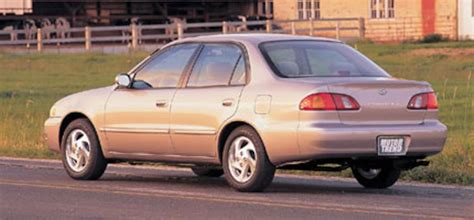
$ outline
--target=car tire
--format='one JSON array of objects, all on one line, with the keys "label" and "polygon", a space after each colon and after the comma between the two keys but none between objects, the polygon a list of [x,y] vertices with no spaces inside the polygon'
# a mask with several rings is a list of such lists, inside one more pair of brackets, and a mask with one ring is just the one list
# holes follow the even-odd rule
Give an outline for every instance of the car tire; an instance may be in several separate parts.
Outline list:
[{"label": "car tire", "polygon": [[225,177],[229,185],[238,191],[245,192],[257,192],[262,191],[271,184],[275,173],[275,167],[269,160],[265,150],[263,142],[255,130],[249,126],[241,126],[232,131],[225,143],[222,162]]},{"label": "car tire", "polygon": [[358,183],[366,188],[378,189],[382,189],[387,188],[395,184],[399,178],[402,170],[392,167],[394,166],[386,166],[381,168],[375,169],[365,168],[354,166],[356,167],[352,167],[352,172],[354,176]]},{"label": "car tire", "polygon": [[200,166],[195,166],[191,168],[191,169],[194,174],[200,177],[219,177],[223,175],[224,173],[222,169],[209,168]]},{"label": "car tire", "polygon": [[99,141],[93,126],[87,119],[81,118],[73,121],[66,127],[61,142],[61,151],[63,164],[67,173],[71,178],[79,180],[96,180],[102,176],[107,166],[107,161],[104,157],[101,149]]}]

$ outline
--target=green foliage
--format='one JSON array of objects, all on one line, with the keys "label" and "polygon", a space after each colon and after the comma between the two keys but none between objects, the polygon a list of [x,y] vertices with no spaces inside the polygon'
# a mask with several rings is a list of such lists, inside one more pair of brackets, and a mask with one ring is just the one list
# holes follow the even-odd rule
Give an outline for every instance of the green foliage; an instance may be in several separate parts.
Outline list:
[{"label": "green foliage", "polygon": [[423,37],[424,38],[419,41],[421,43],[435,43],[440,42],[445,40],[441,34],[432,33],[434,34],[430,34]]}]

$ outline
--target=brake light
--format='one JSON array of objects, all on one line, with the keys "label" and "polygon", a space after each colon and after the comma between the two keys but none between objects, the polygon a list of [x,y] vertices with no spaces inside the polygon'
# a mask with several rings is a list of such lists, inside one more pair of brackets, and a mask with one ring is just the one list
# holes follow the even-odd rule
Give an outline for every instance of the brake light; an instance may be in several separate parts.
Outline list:
[{"label": "brake light", "polygon": [[408,109],[419,110],[434,109],[438,109],[438,107],[437,98],[434,92],[430,92],[428,93],[421,93],[416,95],[411,98],[409,102],[407,107]]},{"label": "brake light", "polygon": [[315,93],[317,94],[312,94],[304,98],[300,103],[300,110],[358,110],[360,107],[356,100],[348,95],[331,93]]}]

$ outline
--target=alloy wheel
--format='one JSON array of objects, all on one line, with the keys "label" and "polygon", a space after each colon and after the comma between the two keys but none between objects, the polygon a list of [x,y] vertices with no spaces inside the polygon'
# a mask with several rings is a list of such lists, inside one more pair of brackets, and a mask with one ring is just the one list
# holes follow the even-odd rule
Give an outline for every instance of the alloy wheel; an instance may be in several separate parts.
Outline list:
[{"label": "alloy wheel", "polygon": [[87,135],[82,129],[76,129],[71,132],[67,138],[66,149],[65,154],[68,166],[75,172],[82,172],[86,167],[89,161],[90,156],[91,144],[89,139]]},{"label": "alloy wheel", "polygon": [[256,149],[254,143],[248,138],[244,136],[240,136],[235,139],[232,143],[229,152],[228,163],[230,172],[233,178],[238,182],[242,183],[246,182],[251,179],[255,172],[256,168],[256,164],[257,158]]}]

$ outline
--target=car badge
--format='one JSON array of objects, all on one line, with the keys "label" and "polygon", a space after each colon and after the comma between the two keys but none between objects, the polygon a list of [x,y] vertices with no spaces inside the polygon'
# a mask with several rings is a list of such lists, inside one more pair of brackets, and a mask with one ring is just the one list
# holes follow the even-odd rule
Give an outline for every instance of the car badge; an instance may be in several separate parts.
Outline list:
[{"label": "car badge", "polygon": [[382,96],[387,94],[387,90],[384,88],[383,88],[378,91],[379,95],[383,95]]}]

